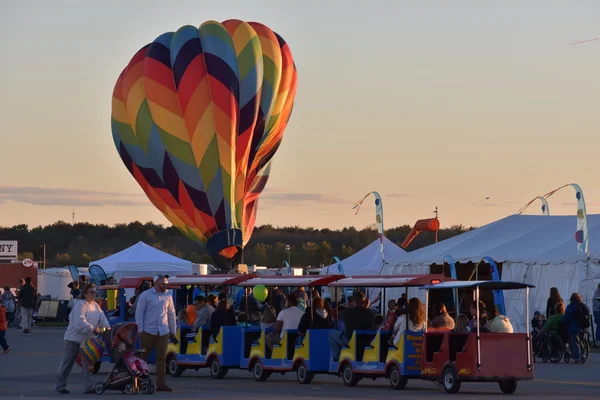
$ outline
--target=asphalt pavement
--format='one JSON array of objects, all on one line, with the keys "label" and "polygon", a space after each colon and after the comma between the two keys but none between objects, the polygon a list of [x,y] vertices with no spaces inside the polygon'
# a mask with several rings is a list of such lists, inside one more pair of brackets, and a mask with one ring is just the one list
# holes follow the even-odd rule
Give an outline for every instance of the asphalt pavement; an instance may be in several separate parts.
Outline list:
[{"label": "asphalt pavement", "polygon": [[[405,398],[437,398],[449,395],[432,383],[418,380],[411,380],[403,392],[392,391],[386,379],[361,380],[356,388],[345,387],[340,378],[333,376],[317,376],[311,385],[299,385],[295,379],[295,374],[273,375],[265,382],[255,382],[247,370],[233,370],[222,380],[212,380],[207,370],[187,371],[179,378],[168,377],[168,383],[175,391],[171,393],[155,393],[151,396],[169,399],[194,399],[198,398],[260,400],[275,399],[280,400],[293,399],[298,400],[319,399],[389,399],[398,396]],[[72,393],[68,395],[60,395],[54,391],[55,374],[62,355],[62,339],[65,328],[38,327],[29,335],[11,327],[7,333],[7,338],[13,350],[7,355],[0,354],[0,399],[19,398],[41,399],[62,397],[72,399],[98,398],[98,395],[85,395],[81,393],[83,389],[81,373],[75,366],[69,380],[69,388]],[[535,363],[536,381],[520,382],[514,397],[542,396],[557,399],[598,399],[600,390],[600,353],[593,353],[585,365]],[[497,384],[463,383],[460,393],[472,399],[487,399],[502,396]],[[102,397],[110,398],[126,397],[120,392],[106,391]],[[96,379],[105,379],[111,365],[104,365]]]}]

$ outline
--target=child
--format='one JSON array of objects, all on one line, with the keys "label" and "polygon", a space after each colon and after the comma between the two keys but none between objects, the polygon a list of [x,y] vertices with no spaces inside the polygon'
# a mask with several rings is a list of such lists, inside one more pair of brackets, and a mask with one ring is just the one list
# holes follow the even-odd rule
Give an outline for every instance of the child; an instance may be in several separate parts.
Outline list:
[{"label": "child", "polygon": [[11,325],[15,318],[16,306],[16,299],[9,286],[4,286],[4,292],[1,297],[0,301],[3,302],[5,307],[6,307],[6,311],[7,325]]},{"label": "child", "polygon": [[536,337],[541,331],[545,322],[543,318],[542,319],[543,316],[539,311],[535,311],[534,316],[534,317],[531,322],[532,327],[532,331],[531,333],[533,337]]},{"label": "child", "polygon": [[0,299],[0,345],[2,348],[4,354],[9,354],[10,348],[7,343],[6,339],[7,323],[6,312],[6,308]]},{"label": "child", "polygon": [[130,339],[130,336],[123,334],[119,332],[116,339],[115,344],[116,349],[120,352],[122,352],[122,356],[123,360],[128,367],[132,370],[132,372],[138,376],[144,376],[149,374],[149,367],[147,363],[141,359],[134,353],[133,348],[133,344]]}]

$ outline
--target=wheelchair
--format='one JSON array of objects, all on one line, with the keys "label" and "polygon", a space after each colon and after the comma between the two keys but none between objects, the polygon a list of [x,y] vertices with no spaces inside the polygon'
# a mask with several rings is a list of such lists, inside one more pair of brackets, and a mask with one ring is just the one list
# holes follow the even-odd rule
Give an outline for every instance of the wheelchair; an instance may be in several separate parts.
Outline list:
[{"label": "wheelchair", "polygon": [[[563,358],[565,363],[569,363],[572,358],[573,358],[572,351],[569,346],[566,345],[570,343],[569,335],[565,324],[561,323],[559,326],[558,335],[554,336],[557,336],[561,342],[563,350]],[[579,333],[579,339],[581,354],[582,363],[585,363],[589,356],[590,350],[590,336],[589,331],[585,330]],[[559,358],[556,362],[560,361]]]},{"label": "wheelchair", "polygon": [[565,355],[565,346],[563,341],[556,333],[543,333],[538,336],[534,350],[534,358],[541,358],[544,363],[557,363],[561,361]]}]

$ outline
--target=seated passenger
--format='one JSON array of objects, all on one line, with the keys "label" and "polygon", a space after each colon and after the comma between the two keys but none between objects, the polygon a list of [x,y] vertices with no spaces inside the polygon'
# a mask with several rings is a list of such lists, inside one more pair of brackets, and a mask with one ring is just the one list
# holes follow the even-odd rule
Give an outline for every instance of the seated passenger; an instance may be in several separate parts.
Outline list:
[{"label": "seated passenger", "polygon": [[260,320],[260,323],[261,329],[265,329],[272,328],[275,324],[277,320],[277,316],[274,308],[267,304]]},{"label": "seated passenger", "polygon": [[336,330],[331,330],[329,334],[329,341],[333,356],[334,361],[338,361],[339,359],[342,347],[347,346],[355,330],[368,330],[372,328],[373,324],[373,313],[368,309],[364,307],[365,296],[362,292],[356,291],[353,297],[353,307],[346,309],[344,316],[345,331],[341,332]]},{"label": "seated passenger", "polygon": [[432,319],[430,327],[435,328],[441,328],[440,330],[446,329],[451,330],[455,328],[455,323],[453,319],[449,315],[447,311],[446,306],[442,303],[437,303],[434,307],[434,311],[436,316]]},{"label": "seated passenger", "polygon": [[189,304],[185,309],[186,315],[187,313],[187,318],[189,325],[193,325],[196,319],[196,310],[194,304]]},{"label": "seated passenger", "polygon": [[217,297],[213,294],[209,294],[206,299],[207,299],[207,303],[212,306],[216,310],[218,302],[217,301]]},{"label": "seated passenger", "polygon": [[478,322],[479,324],[480,331],[484,331],[484,328],[487,323],[487,318],[485,310],[485,305],[483,301],[479,301],[479,316],[477,316],[477,305],[476,301],[473,301],[470,306],[470,310],[471,318],[468,325],[469,331],[476,331]]},{"label": "seated passenger", "polygon": [[241,312],[242,313],[239,313],[237,318],[238,324],[236,325],[241,326],[243,326],[244,327],[248,325],[247,322],[247,316],[245,313]]},{"label": "seated passenger", "polygon": [[[426,326],[424,306],[419,299],[415,297],[409,300],[406,314],[399,317],[396,322],[394,328],[393,345],[396,346],[403,334],[405,330],[416,332],[421,332],[425,331]],[[406,325],[408,320],[408,326]]]},{"label": "seated passenger", "polygon": [[194,306],[196,315],[195,320],[193,324],[193,328],[196,332],[200,328],[208,324],[211,316],[214,313],[215,309],[207,303],[205,297],[200,295],[195,298],[194,302]]},{"label": "seated passenger", "polygon": [[259,306],[257,301],[254,297],[252,293],[252,287],[246,287],[246,291],[245,296],[241,298],[237,311],[244,312],[248,315],[251,315],[256,312],[259,312]]},{"label": "seated passenger", "polygon": [[508,317],[499,314],[498,310],[495,304],[490,307],[490,308],[487,314],[488,316],[488,322],[486,326],[487,331],[493,333],[513,333],[513,328],[511,323]]},{"label": "seated passenger", "polygon": [[535,310],[533,319],[531,320],[531,324],[532,328],[531,335],[534,337],[538,335],[541,331],[543,327],[545,322],[542,318],[542,313],[541,315],[540,311],[536,311]]},{"label": "seated passenger", "polygon": [[266,341],[267,348],[272,351],[274,346],[279,344],[284,335],[285,331],[297,329],[304,312],[298,306],[298,299],[294,293],[290,293],[288,296],[288,307],[280,312],[273,327],[274,331],[267,334]]},{"label": "seated passenger", "polygon": [[227,300],[221,300],[218,304],[216,310],[211,314],[209,325],[214,337],[216,338],[222,326],[236,326],[237,323],[234,310],[230,306]]},{"label": "seated passenger", "polygon": [[378,314],[374,316],[374,324],[373,329],[376,330],[383,330],[383,326],[384,319],[383,315],[379,314]]},{"label": "seated passenger", "polygon": [[381,328],[386,331],[389,331],[394,326],[396,318],[396,301],[392,299],[388,301],[388,305],[387,314],[385,318]]},{"label": "seated passenger", "polygon": [[550,317],[546,322],[540,332],[536,335],[532,337],[533,348],[537,350],[539,343],[547,337],[552,334],[559,335],[559,325],[564,314],[565,310],[565,306],[563,302],[560,302],[555,305],[555,314]]},{"label": "seated passenger", "polygon": [[[331,317],[325,309],[325,304],[322,298],[318,297],[319,298],[313,298],[313,306],[307,308],[306,312],[302,316],[298,328],[298,332],[299,338],[305,336],[307,329],[333,329],[333,321]],[[311,321],[311,312],[312,314],[312,324]]]},{"label": "seated passenger", "polygon": [[469,321],[467,317],[463,314],[462,314],[458,316],[454,329],[453,328],[453,333],[457,333],[464,334],[469,333],[469,330],[468,325]]},{"label": "seated passenger", "polygon": [[558,336],[559,324],[564,314],[565,310],[565,306],[563,302],[560,302],[555,305],[555,314],[550,317],[546,322],[542,328],[541,333],[557,334]]}]

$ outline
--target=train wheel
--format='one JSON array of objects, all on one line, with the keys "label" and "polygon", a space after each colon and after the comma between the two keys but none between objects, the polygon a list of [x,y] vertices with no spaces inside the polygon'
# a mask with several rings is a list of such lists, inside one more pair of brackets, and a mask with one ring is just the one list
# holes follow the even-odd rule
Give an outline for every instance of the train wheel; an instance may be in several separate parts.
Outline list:
[{"label": "train wheel", "polygon": [[255,361],[252,367],[252,371],[254,379],[257,381],[262,382],[266,381],[271,374],[271,372],[269,371],[265,371],[263,367],[260,362],[256,361]]},{"label": "train wheel", "polygon": [[458,393],[460,389],[461,383],[458,378],[455,366],[449,366],[444,369],[442,376],[442,384],[446,392],[450,394],[454,394]]},{"label": "train wheel", "polygon": [[517,387],[517,381],[515,380],[509,380],[505,381],[501,381],[499,382],[499,386],[503,394],[512,394],[516,391]]},{"label": "train wheel", "polygon": [[349,387],[353,387],[356,386],[359,380],[360,379],[358,375],[353,372],[351,367],[349,364],[345,364],[342,370],[342,378],[345,385]]},{"label": "train wheel", "polygon": [[228,369],[224,367],[221,366],[217,358],[215,358],[211,360],[210,365],[210,372],[211,376],[215,379],[220,379],[224,378],[227,374],[228,373]]},{"label": "train wheel", "polygon": [[297,379],[300,384],[309,384],[311,383],[313,379],[315,374],[314,373],[307,370],[306,365],[302,362],[297,365],[296,371]]},{"label": "train wheel", "polygon": [[391,387],[395,390],[400,390],[404,389],[407,383],[408,379],[404,376],[401,375],[398,366],[395,365],[391,367],[391,368],[389,376],[389,379]]},{"label": "train wheel", "polygon": [[179,377],[183,374],[184,368],[178,364],[175,357],[170,357],[168,360],[167,365],[168,373],[173,377]]}]

